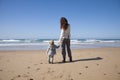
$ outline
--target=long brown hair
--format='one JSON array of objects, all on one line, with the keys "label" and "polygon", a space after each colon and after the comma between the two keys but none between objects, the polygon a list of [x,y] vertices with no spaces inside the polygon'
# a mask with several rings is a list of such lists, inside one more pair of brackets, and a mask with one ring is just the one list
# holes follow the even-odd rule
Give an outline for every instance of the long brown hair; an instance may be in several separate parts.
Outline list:
[{"label": "long brown hair", "polygon": [[62,29],[66,30],[67,29],[69,25],[67,19],[65,17],[61,17],[60,22],[60,29]]}]

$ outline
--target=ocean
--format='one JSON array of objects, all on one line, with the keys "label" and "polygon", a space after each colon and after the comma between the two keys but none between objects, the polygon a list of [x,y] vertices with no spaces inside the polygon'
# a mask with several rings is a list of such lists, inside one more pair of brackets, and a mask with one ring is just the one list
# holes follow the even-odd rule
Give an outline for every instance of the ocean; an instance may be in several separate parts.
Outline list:
[{"label": "ocean", "polygon": [[[48,44],[51,39],[0,39],[0,50],[46,50],[48,46]],[[91,48],[96,48],[111,47],[120,47],[120,39],[71,39],[71,49],[76,49]],[[54,39],[56,46],[58,42],[58,39]]]}]

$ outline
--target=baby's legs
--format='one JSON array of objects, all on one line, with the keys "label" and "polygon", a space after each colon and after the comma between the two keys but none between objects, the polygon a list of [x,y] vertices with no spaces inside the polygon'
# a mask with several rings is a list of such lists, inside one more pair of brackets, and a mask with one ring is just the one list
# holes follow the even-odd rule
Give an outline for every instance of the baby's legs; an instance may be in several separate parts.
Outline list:
[{"label": "baby's legs", "polygon": [[48,57],[48,63],[50,63],[50,54]]},{"label": "baby's legs", "polygon": [[53,65],[54,56],[50,57],[52,58],[52,63]]},{"label": "baby's legs", "polygon": [[[49,55],[48,58],[48,63],[51,63],[53,64],[54,56],[53,55]],[[53,62],[51,62],[51,61],[52,61]]]}]

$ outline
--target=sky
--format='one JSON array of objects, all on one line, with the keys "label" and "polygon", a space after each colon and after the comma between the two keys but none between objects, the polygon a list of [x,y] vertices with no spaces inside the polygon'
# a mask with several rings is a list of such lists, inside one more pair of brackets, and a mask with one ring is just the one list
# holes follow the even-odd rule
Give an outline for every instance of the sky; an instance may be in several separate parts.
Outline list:
[{"label": "sky", "polygon": [[85,38],[112,38],[114,39],[119,38],[120,40],[120,0],[0,0],[0,39],[24,39],[22,38],[28,39],[30,38],[35,39],[49,38],[53,38],[58,39],[60,35],[60,18],[62,17],[66,17],[71,27],[71,38],[76,38],[80,39]]}]

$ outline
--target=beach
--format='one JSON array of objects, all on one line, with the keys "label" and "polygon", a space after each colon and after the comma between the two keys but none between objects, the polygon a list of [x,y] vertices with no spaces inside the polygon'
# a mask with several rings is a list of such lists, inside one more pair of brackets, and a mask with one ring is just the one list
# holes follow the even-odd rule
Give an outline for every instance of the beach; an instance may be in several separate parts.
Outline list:
[{"label": "beach", "polygon": [[48,64],[47,59],[46,50],[1,50],[0,53],[0,80],[120,80],[120,47],[116,48],[112,47],[108,48],[99,48],[81,49],[74,49],[72,50],[73,62],[69,62],[69,59],[67,55],[66,58],[66,63],[61,63],[62,59],[61,51],[59,50],[57,50],[57,54],[55,55],[54,64]]}]

